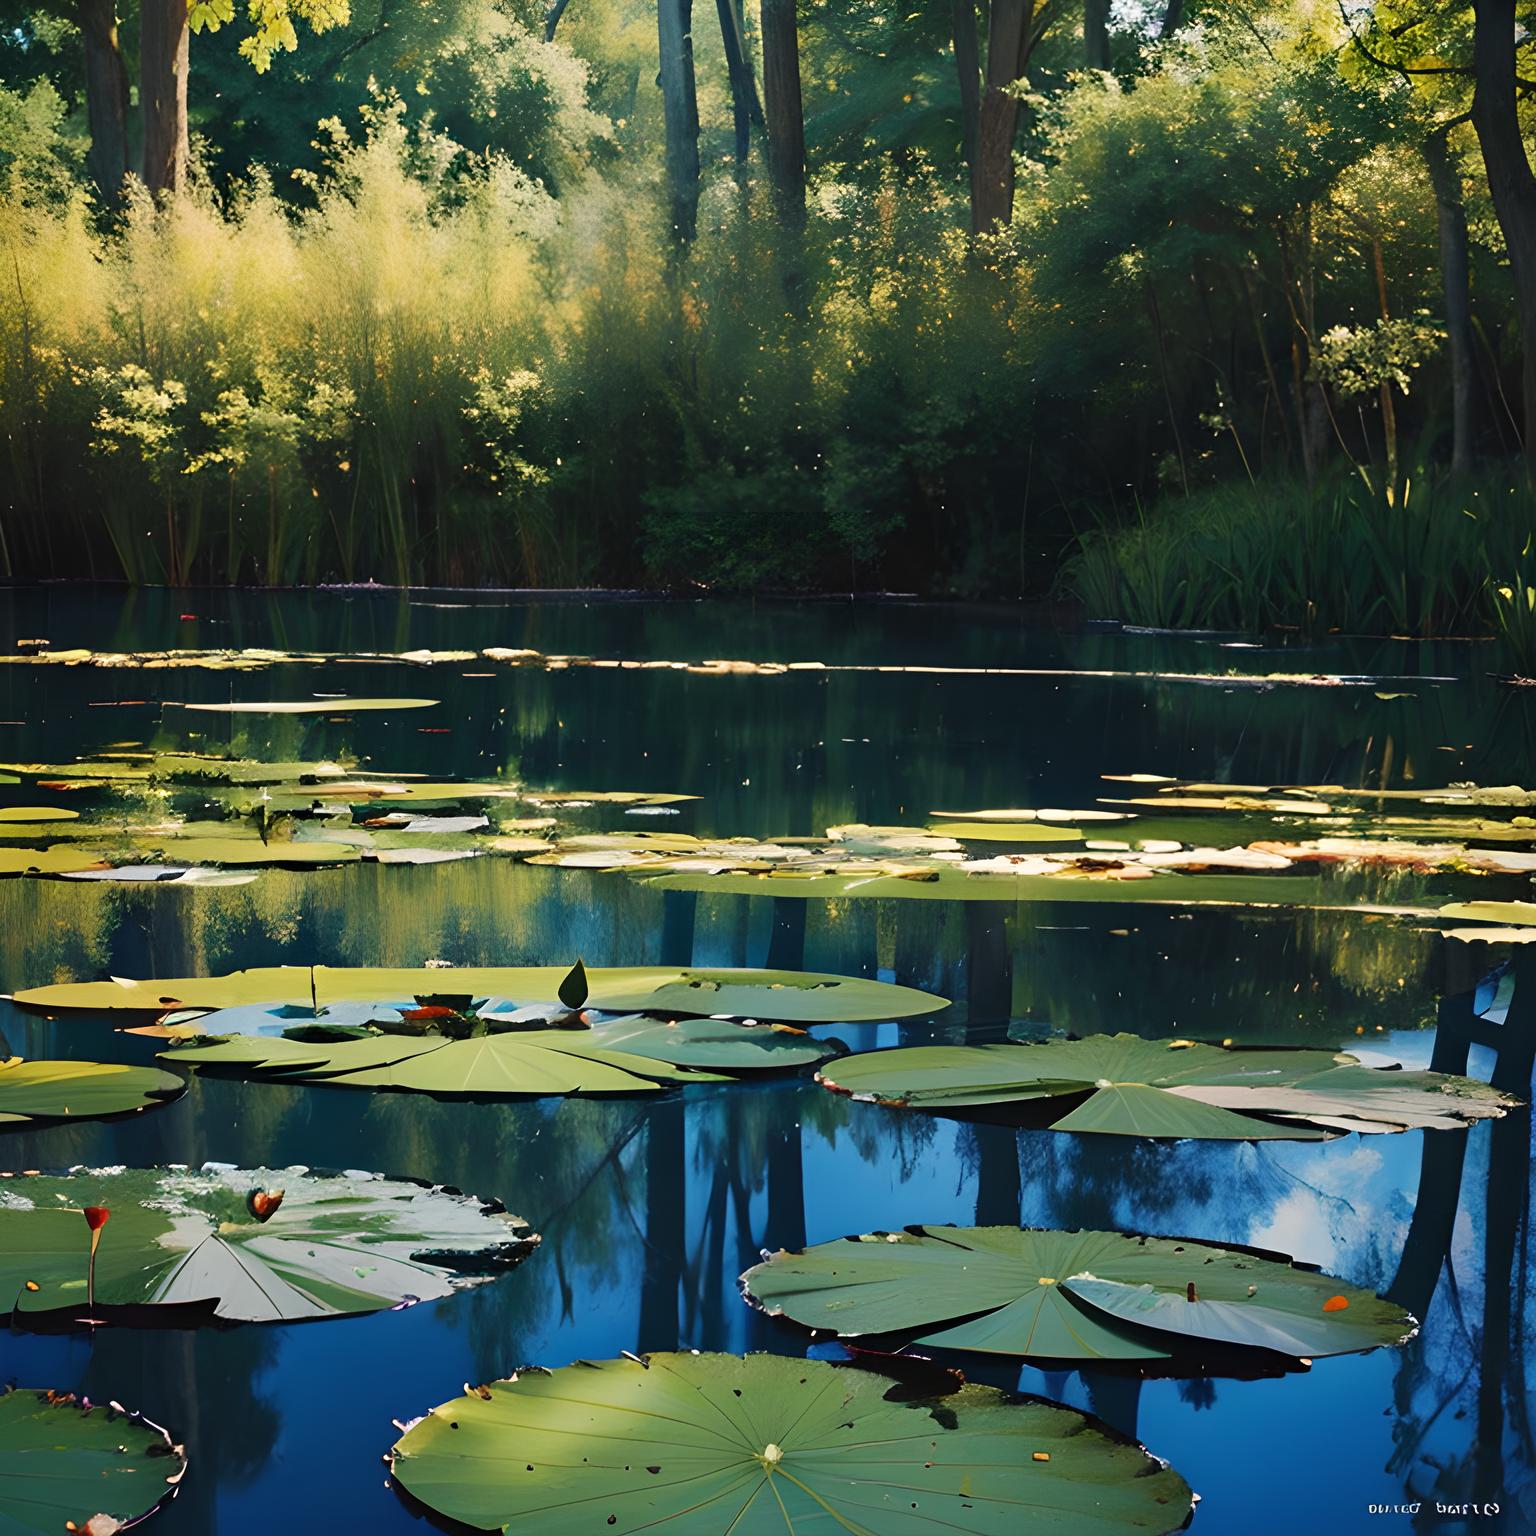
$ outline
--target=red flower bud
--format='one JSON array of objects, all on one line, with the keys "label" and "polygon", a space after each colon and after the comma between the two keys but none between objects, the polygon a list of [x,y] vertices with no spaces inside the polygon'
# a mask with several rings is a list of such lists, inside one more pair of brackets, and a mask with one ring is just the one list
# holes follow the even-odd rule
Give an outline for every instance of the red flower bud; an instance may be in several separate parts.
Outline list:
[{"label": "red flower bud", "polygon": [[83,1214],[89,1229],[94,1233],[105,1225],[110,1218],[110,1209],[100,1206],[88,1206],[83,1208]]}]

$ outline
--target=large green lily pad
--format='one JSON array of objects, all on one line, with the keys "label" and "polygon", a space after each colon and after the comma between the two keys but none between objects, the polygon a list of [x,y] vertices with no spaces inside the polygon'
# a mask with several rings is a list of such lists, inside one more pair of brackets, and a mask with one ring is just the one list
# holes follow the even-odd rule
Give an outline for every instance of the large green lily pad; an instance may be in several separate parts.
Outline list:
[{"label": "large green lily pad", "polygon": [[0,1126],[23,1126],[35,1121],[100,1118],[151,1108],[180,1096],[186,1090],[183,1078],[159,1069],[118,1064],[68,1060],[26,1060],[14,1057],[0,1061]]},{"label": "large green lily pad", "polygon": [[1042,1359],[1163,1359],[1208,1343],[1312,1358],[1401,1343],[1417,1329],[1414,1317],[1375,1294],[1276,1257],[1188,1241],[1097,1231],[1070,1232],[999,1226],[974,1228],[914,1228],[823,1243],[799,1253],[779,1252],[741,1276],[746,1298],[770,1314],[843,1336],[896,1335],[918,1344]]},{"label": "large green lily pad", "polygon": [[891,1380],[863,1371],[767,1355],[656,1354],[647,1359],[582,1362],[550,1373],[532,1372],[469,1391],[409,1427],[391,1451],[393,1477],[404,1490],[439,1514],[477,1529],[555,1536],[611,1531],[617,1536],[663,1528],[673,1536],[789,1536],[794,1533],[858,1536],[1016,1536],[1023,1530],[1073,1536],[1161,1535],[1182,1529],[1193,1507],[1190,1490],[1179,1474],[1075,1412],[1035,1399],[1016,1401],[991,1388],[971,1386],[936,1400],[890,1401]]},{"label": "large green lily pad", "polygon": [[115,1404],[94,1406],[70,1394],[13,1387],[0,1393],[0,1531],[6,1536],[57,1536],[67,1530],[113,1532],[142,1518],[174,1494],[187,1465],[185,1454],[158,1425]]},{"label": "large green lily pad", "polygon": [[1486,1084],[1453,1075],[1362,1067],[1352,1055],[1314,1050],[1236,1050],[1178,1040],[1149,1040],[1123,1033],[1076,1040],[909,1048],[858,1054],[823,1069],[817,1076],[826,1087],[860,1098],[936,1112],[1026,1107],[1049,1119],[1054,1130],[1174,1139],[1317,1139],[1336,1131],[1382,1132],[1419,1128],[1453,1128],[1500,1115],[1520,1101]]},{"label": "large green lily pad", "polygon": [[[55,984],[17,991],[16,1004],[50,1014],[72,1010],[159,1013],[177,1007],[216,1009],[256,1003],[322,1006],[331,1002],[378,1001],[437,994],[555,1003],[569,967],[355,968],[316,966],[251,969],[220,977]],[[589,1005],[606,1011],[667,1013],[764,1019],[790,1023],[852,1022],[921,1016],[948,1006],[946,998],[869,979],[806,972],[739,969],[633,968],[588,969]]]},{"label": "large green lily pad", "polygon": [[592,1044],[593,1031],[549,1029],[451,1039],[443,1035],[370,1034],[363,1037],[314,1042],[290,1038],[243,1037],[163,1052],[168,1061],[287,1082],[320,1082],[333,1086],[411,1091],[443,1096],[493,1097],[652,1093],[667,1085],[730,1080],[717,1074],[672,1065],[659,1059]]},{"label": "large green lily pad", "polygon": [[86,1308],[87,1206],[104,1207],[112,1214],[101,1230],[96,1262],[95,1309],[182,1308],[202,1317],[236,1321],[292,1321],[363,1313],[446,1296],[522,1259],[540,1240],[523,1220],[490,1203],[446,1189],[366,1173],[318,1174],[303,1168],[243,1170],[210,1163],[198,1172],[183,1168],[81,1170],[65,1175],[0,1176],[0,1305],[10,1302],[17,1314],[45,1314]]}]

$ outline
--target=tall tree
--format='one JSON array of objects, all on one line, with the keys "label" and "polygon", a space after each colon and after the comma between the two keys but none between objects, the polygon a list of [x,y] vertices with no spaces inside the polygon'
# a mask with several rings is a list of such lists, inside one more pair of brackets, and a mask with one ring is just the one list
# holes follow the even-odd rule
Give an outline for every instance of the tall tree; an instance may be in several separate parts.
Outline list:
[{"label": "tall tree", "polygon": [[187,81],[190,37],[188,0],[141,0],[139,94],[142,121],[142,181],[152,193],[175,192],[184,185],[189,155],[189,139],[187,113]]},{"label": "tall tree", "polygon": [[802,227],[805,215],[805,141],[795,0],[761,0],[761,16],[765,115],[767,122],[767,150],[770,178],[780,219],[791,229]]},{"label": "tall tree", "polygon": [[1021,104],[1018,89],[1031,55],[1044,30],[1051,0],[993,0],[990,10],[985,67],[985,83],[979,107],[976,152],[971,169],[971,219],[973,233],[989,233],[1007,225],[1012,219],[1015,174],[1014,149]]},{"label": "tall tree", "polygon": [[1083,26],[1085,62],[1089,69],[1109,70],[1111,66],[1109,31],[1110,0],[1084,0],[1084,21]]},{"label": "tall tree", "polygon": [[1522,135],[1517,99],[1516,40],[1516,0],[1474,0],[1474,92],[1472,116],[1485,163],[1492,200],[1508,253],[1523,353],[1523,446],[1529,466],[1536,470],[1536,180]]},{"label": "tall tree", "polygon": [[967,168],[975,164],[981,87],[980,54],[975,0],[952,0],[952,44],[957,73],[961,108],[963,154]]},{"label": "tall tree", "polygon": [[746,36],[740,0],[717,0],[717,8],[726,58],[732,101],[735,157],[738,169],[744,168],[749,155],[752,127],[763,128],[764,119]]},{"label": "tall tree", "polygon": [[[189,153],[187,90],[191,31],[216,31],[234,15],[228,0],[140,0],[140,103],[143,132],[142,180],[152,193],[175,192],[185,183]],[[349,0],[261,0],[251,8],[252,31],[240,43],[240,52],[259,73],[267,71],[274,53],[296,49],[295,16],[306,21],[314,32],[322,32],[349,20]]]},{"label": "tall tree", "polygon": [[659,83],[663,98],[665,133],[665,162],[669,201],[669,225],[675,241],[686,245],[696,233],[699,192],[699,124],[691,26],[693,0],[658,0]]},{"label": "tall tree", "polygon": [[1421,143],[1421,151],[1435,194],[1446,332],[1451,374],[1453,432],[1451,469],[1460,475],[1470,468],[1473,435],[1474,335],[1471,309],[1469,240],[1462,177],[1449,146],[1449,126],[1432,131]]},{"label": "tall tree", "polygon": [[103,200],[110,204],[119,198],[128,169],[127,120],[130,96],[128,76],[119,44],[118,23],[114,0],[79,0],[77,19],[82,38],[87,120],[91,143],[86,162],[92,179]]}]

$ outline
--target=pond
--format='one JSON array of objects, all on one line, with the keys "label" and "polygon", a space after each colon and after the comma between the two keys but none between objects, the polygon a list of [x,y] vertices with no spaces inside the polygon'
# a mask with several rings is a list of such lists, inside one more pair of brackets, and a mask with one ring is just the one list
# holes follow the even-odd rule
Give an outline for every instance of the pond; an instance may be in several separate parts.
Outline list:
[{"label": "pond", "polygon": [[[969,1377],[1088,1408],[1174,1464],[1201,1496],[1194,1527],[1210,1536],[1408,1530],[1514,1532],[1536,1526],[1531,1409],[1530,1115],[1522,1110],[1469,1129],[1298,1142],[1163,1143],[936,1119],[826,1093],[807,1073],[646,1098],[467,1102],[194,1076],[178,1102],[130,1120],[9,1132],[0,1143],[5,1169],[219,1162],[405,1173],[500,1199],[544,1236],[540,1251],[497,1281],[403,1310],[316,1325],[5,1336],[0,1376],[138,1405],[187,1444],[192,1470],[153,1528],[173,1533],[422,1529],[380,1464],[401,1420],[518,1367],[677,1348],[806,1354],[806,1335],[743,1304],[737,1278],[763,1251],[922,1222],[1114,1228],[1273,1248],[1400,1299],[1424,1321],[1410,1343],[1253,1381],[1054,1371],[955,1356]],[[1125,773],[1234,785],[1421,786],[1530,783],[1536,702],[1494,681],[1481,647],[1335,639],[1252,648],[1221,637],[1058,631],[1009,611],[896,602],[746,603],[472,593],[115,593],[57,589],[0,592],[6,634],[102,652],[247,646],[348,655],[346,663],[277,662],[257,672],[14,665],[0,668],[0,761],[54,764],[143,747],[304,762],[342,758],[394,774],[502,779],[556,791],[637,791],[694,795],[652,819],[598,806],[587,825],[727,837],[809,837],[846,823],[917,827],[956,807],[1092,807],[1125,792]],[[263,870],[250,884],[191,888],[31,879],[0,880],[0,983],[7,991],[57,980],[214,974],[254,965],[776,964],[897,981],[955,1000],[932,1020],[817,1028],[854,1048],[1061,1030],[1356,1048],[1415,1067],[1428,1065],[1451,941],[1384,908],[1423,902],[1423,874],[1388,875],[1361,900],[1289,905],[827,898],[654,890],[619,873],[479,858],[438,864]],[[151,1061],[160,1044],[90,1020],[37,1018],[2,1003],[0,1030],[15,1055]],[[779,673],[366,660],[365,652],[480,651],[492,646],[619,661],[824,662]],[[308,699],[317,694],[432,698],[423,709],[289,715],[189,712],[185,703]],[[1436,1504],[1498,1503],[1498,1515],[1438,1514]],[[1473,1046],[1470,1075],[1488,1077],[1493,1052]],[[2,785],[3,804],[32,804],[26,785]],[[1497,894],[1518,897],[1528,881],[1498,877]],[[1370,1513],[1419,1500],[1419,1515]]]}]

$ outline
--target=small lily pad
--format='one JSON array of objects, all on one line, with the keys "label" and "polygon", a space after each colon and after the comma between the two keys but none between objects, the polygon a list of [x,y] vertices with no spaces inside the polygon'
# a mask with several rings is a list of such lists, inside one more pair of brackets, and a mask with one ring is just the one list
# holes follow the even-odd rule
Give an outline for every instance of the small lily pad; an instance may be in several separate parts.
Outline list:
[{"label": "small lily pad", "polygon": [[1184,1527],[1193,1505],[1188,1485],[1169,1467],[1072,1410],[971,1384],[945,1397],[892,1401],[889,1378],[823,1362],[776,1357],[682,1353],[578,1364],[469,1389],[407,1428],[390,1455],[393,1478],[405,1491],[442,1516],[481,1530],[560,1536],[610,1531],[619,1536],[665,1527],[670,1536],[720,1536],[724,1532],[842,1531],[859,1536],[1016,1536],[1021,1529],[1064,1536],[1165,1536]]},{"label": "small lily pad", "polygon": [[158,1425],[115,1404],[92,1404],[76,1395],[12,1387],[0,1393],[0,1530],[11,1536],[55,1536],[62,1531],[115,1532],[143,1518],[175,1493],[187,1466],[185,1454]]},{"label": "small lily pad", "polygon": [[176,1098],[186,1090],[181,1077],[156,1068],[72,1060],[26,1060],[14,1057],[0,1061],[0,1126],[25,1126],[37,1121],[101,1118],[152,1108]]},{"label": "small lily pad", "polygon": [[358,698],[337,697],[292,701],[253,701],[218,703],[189,703],[184,706],[189,710],[220,713],[285,715],[304,714],[347,714],[365,711],[410,710],[435,706],[439,700],[420,698]]},{"label": "small lily pad", "polygon": [[1417,1330],[1413,1316],[1370,1292],[1284,1259],[1184,1240],[1095,1231],[1066,1232],[1001,1226],[974,1228],[915,1227],[899,1233],[874,1233],[817,1245],[801,1253],[779,1252],[741,1276],[746,1298],[770,1314],[847,1337],[894,1334],[911,1343],[1042,1359],[1164,1359],[1205,1343],[1313,1358],[1401,1343]]},{"label": "small lily pad", "polygon": [[373,1312],[411,1301],[443,1298],[521,1260],[540,1241],[524,1221],[495,1203],[428,1185],[361,1172],[322,1175],[304,1168],[240,1169],[212,1163],[198,1171],[182,1168],[79,1170],[66,1175],[0,1176],[0,1305],[10,1298],[18,1315],[82,1311],[87,1303],[85,1206],[108,1210],[96,1257],[93,1317],[150,1308],[182,1308],[189,1317],[233,1321],[293,1321]]}]

